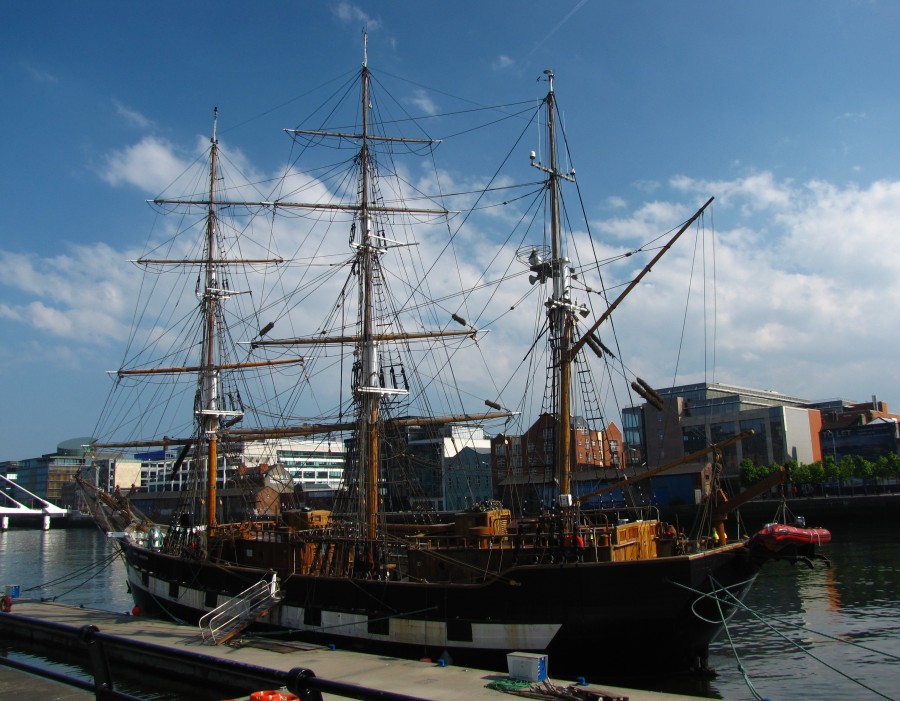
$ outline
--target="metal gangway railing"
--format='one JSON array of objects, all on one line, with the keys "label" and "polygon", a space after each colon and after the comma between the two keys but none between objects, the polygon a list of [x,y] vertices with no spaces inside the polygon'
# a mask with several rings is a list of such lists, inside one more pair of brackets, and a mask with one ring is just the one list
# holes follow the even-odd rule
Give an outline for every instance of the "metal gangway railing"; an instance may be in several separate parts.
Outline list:
[{"label": "metal gangway railing", "polygon": [[[24,488],[19,484],[4,475],[0,475],[0,514],[0,526],[4,531],[9,527],[9,515],[24,516],[43,516],[43,530],[48,530],[50,526],[50,516],[58,516],[67,514],[67,510],[57,506]],[[30,507],[21,501],[30,501]],[[35,508],[35,503],[39,504],[40,508]],[[14,498],[11,494],[16,494],[18,499]],[[12,491],[7,491],[8,487],[12,487]],[[20,493],[27,495],[27,498],[20,495]],[[8,506],[11,502],[12,506]]]},{"label": "metal gangway railing", "polygon": [[200,619],[199,624],[203,641],[217,645],[226,642],[249,626],[281,601],[281,595],[277,578],[277,574],[273,572],[269,581],[264,578],[225,603],[207,613]]}]

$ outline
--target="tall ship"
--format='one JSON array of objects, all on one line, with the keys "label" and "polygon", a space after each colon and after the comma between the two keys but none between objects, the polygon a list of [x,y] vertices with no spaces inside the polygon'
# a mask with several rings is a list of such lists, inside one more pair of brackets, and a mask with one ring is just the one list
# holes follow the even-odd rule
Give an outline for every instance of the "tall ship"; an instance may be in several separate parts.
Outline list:
[{"label": "tall ship", "polygon": [[[133,262],[149,275],[140,291],[155,294],[135,316],[136,327],[95,435],[95,457],[126,452],[159,465],[183,482],[180,501],[166,523],[137,517],[122,495],[101,494],[97,502],[122,550],[130,589],[141,613],[201,623],[217,643],[247,629],[305,642],[502,669],[510,652],[546,654],[554,674],[663,673],[706,669],[709,642],[748,590],[765,560],[742,539],[727,540],[721,517],[697,533],[683,533],[660,520],[652,507],[628,501],[631,486],[650,471],[623,478],[624,448],[607,438],[601,395],[611,393],[604,375],[614,363],[639,395],[654,405],[660,398],[609,350],[613,313],[681,234],[702,218],[711,197],[616,295],[588,281],[600,276],[590,229],[570,222],[584,208],[564,205],[563,191],[578,188],[559,119],[553,72],[544,72],[544,99],[491,110],[471,108],[495,128],[511,126],[517,144],[536,137],[535,150],[519,159],[523,186],[503,172],[477,187],[434,166],[440,142],[429,135],[428,123],[382,95],[365,57],[359,70],[300,126],[288,130],[292,155],[280,178],[229,179],[242,161],[219,146],[216,116],[201,178],[152,201],[172,221],[153,231],[148,254]],[[248,454],[264,456],[266,447],[299,438],[344,444],[343,481],[327,508],[304,508],[282,497],[266,509],[224,510],[222,493]],[[518,455],[499,455],[536,420],[536,439]],[[689,457],[715,466],[719,445]],[[417,157],[433,168],[430,175],[401,161]],[[480,225],[507,232],[497,241],[479,234]],[[435,491],[455,491],[461,500],[434,499]],[[513,348],[523,327],[533,336]],[[522,320],[529,306],[538,317]]]}]

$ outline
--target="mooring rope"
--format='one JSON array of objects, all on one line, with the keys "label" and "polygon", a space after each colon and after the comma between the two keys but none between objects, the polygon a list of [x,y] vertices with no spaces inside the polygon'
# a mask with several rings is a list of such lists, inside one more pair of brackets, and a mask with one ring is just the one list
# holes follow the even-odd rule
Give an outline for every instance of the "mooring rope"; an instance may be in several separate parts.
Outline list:
[{"label": "mooring rope", "polygon": [[[713,590],[707,593],[686,585],[673,581],[672,584],[698,595],[698,598],[714,598],[722,620],[714,620],[703,617],[696,609],[699,599],[692,604],[692,611],[700,620],[714,625],[722,623],[741,672],[751,692],[758,701],[763,701],[752,685],[735,650],[727,622],[739,609],[750,614],[777,635],[822,665],[855,684],[888,701],[899,701],[895,698],[887,695],[852,677],[814,654],[776,628],[760,614],[750,608],[729,590],[737,586],[727,587],[723,586],[710,576]],[[897,656],[833,636],[827,635],[798,624],[793,624],[782,619],[774,618],[780,623],[839,642],[851,645],[893,659],[898,659]],[[724,592],[734,609],[727,617],[721,607],[722,601],[719,594]]]},{"label": "mooring rope", "polygon": [[[746,669],[741,661],[739,656],[728,626],[728,619],[722,609],[721,600],[718,596],[714,597],[726,635],[737,665],[738,670],[742,676],[750,692],[756,701],[764,701],[762,696],[755,688]],[[717,584],[711,576],[710,578],[714,585]]]},{"label": "mooring rope", "polygon": [[89,573],[88,577],[71,588],[61,593],[51,597],[41,598],[45,601],[55,601],[75,591],[92,580],[101,572],[106,569],[119,557],[121,553],[115,552],[99,562],[93,562],[89,564],[55,579],[42,583],[33,586],[23,590],[25,592],[48,589],[56,585],[67,583],[84,574]]}]

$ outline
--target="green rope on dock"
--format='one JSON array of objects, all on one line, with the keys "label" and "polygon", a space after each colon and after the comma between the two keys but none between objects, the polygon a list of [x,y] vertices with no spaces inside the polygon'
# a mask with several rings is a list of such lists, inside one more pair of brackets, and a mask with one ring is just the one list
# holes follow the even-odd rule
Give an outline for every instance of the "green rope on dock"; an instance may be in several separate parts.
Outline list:
[{"label": "green rope on dock", "polygon": [[509,693],[513,693],[531,688],[532,682],[525,680],[508,677],[508,678],[496,680],[491,682],[486,685],[486,688],[492,689]]}]

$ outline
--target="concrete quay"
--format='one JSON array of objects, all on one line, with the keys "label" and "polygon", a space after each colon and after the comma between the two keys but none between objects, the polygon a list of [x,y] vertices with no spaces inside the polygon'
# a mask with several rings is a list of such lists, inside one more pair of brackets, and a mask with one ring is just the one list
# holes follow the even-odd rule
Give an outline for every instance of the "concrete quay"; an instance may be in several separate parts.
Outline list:
[{"label": "concrete quay", "polygon": [[[393,694],[436,701],[476,701],[483,698],[500,701],[509,694],[487,687],[488,683],[510,679],[502,673],[414,660],[338,650],[308,644],[246,638],[243,644],[215,646],[203,643],[198,628],[164,621],[45,602],[15,601],[12,613],[0,613],[0,640],[43,657],[72,662],[89,663],[83,632],[85,626],[94,626],[114,684],[124,676],[134,680],[162,677],[177,687],[179,696],[198,699],[245,698],[251,691],[278,688],[271,683],[273,670],[282,674],[301,668],[312,670],[317,681],[335,688],[320,688],[324,699],[345,698],[357,689],[363,699],[365,690],[388,695]],[[607,698],[619,698],[634,701],[687,701],[695,697],[607,686],[600,684],[577,687]],[[52,684],[58,691],[58,685],[0,666],[0,701],[14,696],[2,696],[11,674],[17,675],[23,685],[19,691],[38,691],[38,685]],[[45,696],[41,698],[87,698],[86,692],[71,690],[71,696]],[[553,686],[565,688],[573,682],[551,679]],[[98,646],[92,651],[95,661]]]}]

